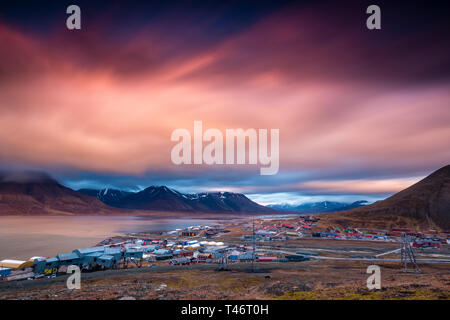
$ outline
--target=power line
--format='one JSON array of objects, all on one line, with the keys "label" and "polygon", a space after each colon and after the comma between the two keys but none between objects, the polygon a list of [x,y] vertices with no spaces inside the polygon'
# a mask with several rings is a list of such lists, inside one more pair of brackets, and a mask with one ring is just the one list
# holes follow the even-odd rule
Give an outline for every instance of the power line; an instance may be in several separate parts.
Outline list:
[{"label": "power line", "polygon": [[[410,243],[410,237],[403,233],[402,240],[402,246],[400,250],[401,252],[401,258],[402,270],[403,272],[412,273],[420,273],[421,271],[418,265],[417,266],[416,258]],[[412,264],[412,268],[408,268],[408,264]]]},{"label": "power line", "polygon": [[254,269],[255,252],[256,250],[255,236],[255,232],[254,218],[254,216],[252,219],[252,272],[256,271]]}]

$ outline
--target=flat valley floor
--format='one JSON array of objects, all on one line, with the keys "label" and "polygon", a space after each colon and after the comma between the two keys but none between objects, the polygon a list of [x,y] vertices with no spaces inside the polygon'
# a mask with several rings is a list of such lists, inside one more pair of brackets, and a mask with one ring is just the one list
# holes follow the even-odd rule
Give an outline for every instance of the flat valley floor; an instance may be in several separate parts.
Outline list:
[{"label": "flat valley floor", "polygon": [[[321,239],[304,237],[280,242],[258,242],[256,250],[262,252],[281,252],[285,254],[294,254],[298,251],[316,253],[318,257],[312,257],[309,261],[268,263],[256,261],[254,271],[251,263],[232,263],[228,265],[228,271],[218,271],[218,264],[193,264],[189,266],[171,266],[168,261],[147,262],[140,268],[121,269],[81,273],[81,290],[68,290],[66,286],[67,275],[61,275],[56,278],[18,281],[0,282],[0,299],[45,299],[55,300],[86,299],[90,300],[105,299],[159,299],[170,300],[193,299],[290,299],[419,299],[450,300],[450,248],[447,244],[440,249],[415,249],[421,270],[419,274],[402,272],[398,253],[383,254],[384,261],[369,258],[401,248],[399,242],[358,241]],[[240,240],[241,234],[250,234],[251,219],[240,219],[224,223],[229,233],[221,234],[215,239],[231,245],[251,245]],[[371,290],[367,289],[368,265],[378,265],[381,269],[381,290]],[[156,237],[156,235],[148,234],[142,236]]]}]

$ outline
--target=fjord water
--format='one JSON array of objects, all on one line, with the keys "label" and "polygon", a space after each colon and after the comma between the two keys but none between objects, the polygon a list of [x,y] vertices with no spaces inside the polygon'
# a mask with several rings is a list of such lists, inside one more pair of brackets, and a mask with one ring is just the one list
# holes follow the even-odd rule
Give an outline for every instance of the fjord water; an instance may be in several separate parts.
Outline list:
[{"label": "fjord water", "polygon": [[156,231],[167,231],[197,225],[213,225],[218,222],[214,220],[189,218],[172,218],[168,219],[156,217],[132,216],[27,216],[0,216],[0,259],[28,259],[33,256],[43,256],[50,257],[60,253],[70,252],[75,249],[92,246],[109,237],[129,233]]}]

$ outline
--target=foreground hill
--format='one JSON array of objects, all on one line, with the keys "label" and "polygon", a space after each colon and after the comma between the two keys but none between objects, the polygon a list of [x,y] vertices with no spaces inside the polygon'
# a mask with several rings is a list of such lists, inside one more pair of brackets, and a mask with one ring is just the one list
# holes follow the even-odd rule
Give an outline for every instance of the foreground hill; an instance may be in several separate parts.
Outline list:
[{"label": "foreground hill", "polygon": [[419,227],[426,228],[434,228],[450,230],[450,164],[431,174],[422,180],[384,200],[373,204],[348,211],[331,214],[324,217],[330,222],[358,226],[365,226],[386,228],[403,226],[413,228]]},{"label": "foreground hill", "polygon": [[138,192],[129,192],[113,189],[96,190],[90,189],[79,189],[80,192],[88,195],[95,196],[106,204],[112,206],[123,209],[144,210],[178,211],[185,212],[209,212],[256,213],[277,212],[273,209],[269,208],[260,205],[252,201],[242,194],[227,192],[213,192],[193,194],[185,194],[164,186],[152,186]]},{"label": "foreground hill", "polygon": [[117,209],[107,206],[96,198],[84,194],[63,186],[45,174],[39,173],[20,173],[22,174],[4,175],[0,178],[0,214],[5,215],[34,215],[57,214],[96,214],[115,213]]}]

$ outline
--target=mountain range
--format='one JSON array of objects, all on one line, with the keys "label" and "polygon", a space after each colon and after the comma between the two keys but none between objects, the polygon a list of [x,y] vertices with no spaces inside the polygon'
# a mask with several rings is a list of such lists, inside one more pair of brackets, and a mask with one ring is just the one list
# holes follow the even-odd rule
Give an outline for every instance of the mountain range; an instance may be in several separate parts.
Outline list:
[{"label": "mountain range", "polygon": [[83,214],[120,214],[138,211],[202,212],[207,213],[260,213],[277,212],[273,209],[255,203],[242,194],[227,192],[213,192],[193,194],[184,194],[165,186],[152,186],[138,192],[130,192],[112,189],[97,190],[87,189],[76,191],[62,185],[45,173],[37,172],[14,173],[0,174],[0,214],[7,215]]},{"label": "mountain range", "polygon": [[275,210],[258,204],[252,201],[242,194],[229,192],[211,192],[191,194],[185,194],[164,186],[151,186],[139,192],[130,192],[113,189],[105,189],[101,190],[89,189],[80,189],[79,192],[97,198],[104,203],[110,206],[123,209],[146,210],[177,211],[206,212],[244,212],[253,213],[258,212],[262,213],[271,212],[275,212]]},{"label": "mountain range", "polygon": [[[285,208],[271,208],[262,206],[252,201],[242,194],[227,192],[212,192],[192,194],[185,194],[164,186],[152,186],[138,192],[131,192],[112,189],[97,190],[87,189],[76,191],[62,185],[47,175],[42,173],[0,174],[0,215],[88,214],[116,214],[137,213],[147,211],[199,212],[212,213],[276,213]],[[413,185],[384,200],[368,205],[361,201],[350,204],[327,202],[300,205],[294,209],[304,212],[326,212],[320,218],[324,223],[351,226],[390,228],[394,227],[423,228],[438,228],[450,231],[450,165],[447,165]],[[347,206],[359,206],[351,210],[339,211]],[[330,214],[324,210],[333,210]]]},{"label": "mountain range", "polygon": [[299,205],[279,204],[270,205],[268,206],[276,210],[281,211],[297,212],[306,213],[316,213],[335,212],[349,210],[363,206],[368,204],[368,202],[364,200],[360,200],[352,203],[335,202],[329,201],[315,202],[303,203]]}]

